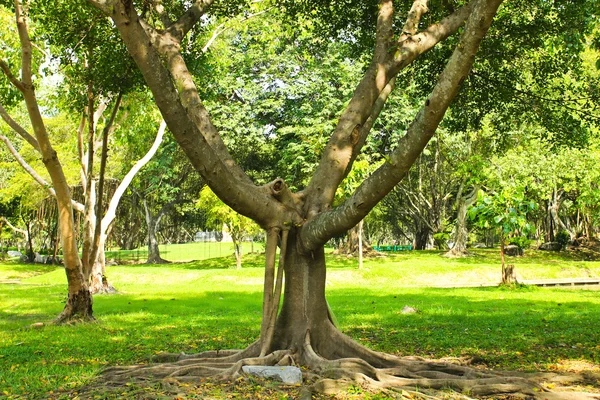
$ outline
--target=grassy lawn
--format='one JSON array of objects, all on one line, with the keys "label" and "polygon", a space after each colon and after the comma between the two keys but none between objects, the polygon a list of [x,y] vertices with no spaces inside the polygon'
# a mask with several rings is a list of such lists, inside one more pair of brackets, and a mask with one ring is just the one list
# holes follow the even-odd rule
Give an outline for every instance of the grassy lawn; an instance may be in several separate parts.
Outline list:
[{"label": "grassy lawn", "polygon": [[[94,308],[98,323],[86,325],[30,327],[32,323],[49,321],[62,310],[66,293],[66,280],[62,268],[0,264],[0,280],[21,280],[18,284],[0,284],[0,397],[19,398],[54,398],[62,391],[76,389],[89,382],[103,367],[143,362],[156,352],[195,352],[212,349],[242,348],[255,340],[259,332],[263,270],[261,255],[253,254],[245,257],[242,271],[232,270],[233,258],[229,257],[163,266],[137,265],[110,267],[108,276],[120,291],[118,295],[95,297]],[[497,281],[500,271],[496,252],[482,249],[475,257],[456,260],[443,259],[437,252],[413,252],[366,260],[365,268],[357,271],[355,259],[329,255],[328,298],[344,332],[373,349],[404,355],[417,355],[433,358],[464,356],[477,357],[480,363],[497,369],[558,370],[600,369],[600,290],[586,289],[536,288],[474,288],[446,289],[425,287],[445,284],[483,282],[487,279]],[[529,256],[511,260],[522,279],[600,276],[600,262],[577,260],[564,255],[530,252]],[[406,315],[399,311],[406,305],[416,308],[419,313]]]},{"label": "grassy lawn", "polygon": [[[229,242],[192,242],[181,244],[163,244],[159,246],[161,257],[169,261],[178,262],[184,261],[201,260],[232,256],[234,253],[233,243]],[[147,258],[147,247],[143,247],[133,250],[111,250],[107,251],[107,259],[118,262],[125,262],[129,261],[144,262]],[[257,252],[264,252],[264,243],[259,243],[242,242],[242,254],[247,254]],[[236,265],[234,259],[232,265]]]}]

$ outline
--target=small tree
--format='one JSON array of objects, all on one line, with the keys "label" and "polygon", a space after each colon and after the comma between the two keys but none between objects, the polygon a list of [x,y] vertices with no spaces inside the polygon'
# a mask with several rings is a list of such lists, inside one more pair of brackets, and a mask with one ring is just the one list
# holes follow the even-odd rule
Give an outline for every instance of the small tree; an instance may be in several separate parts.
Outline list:
[{"label": "small tree", "polygon": [[219,199],[207,185],[202,191],[198,204],[199,208],[203,209],[207,213],[208,223],[217,226],[225,225],[229,232],[233,242],[236,261],[236,269],[241,269],[242,254],[241,245],[242,241],[249,236],[257,234],[260,230],[260,227],[250,219],[236,212]]},{"label": "small tree", "polygon": [[482,228],[488,229],[492,228],[498,231],[500,236],[500,250],[502,270],[502,284],[511,284],[514,279],[513,265],[505,266],[505,249],[506,243],[509,238],[521,237],[526,237],[532,229],[532,227],[527,220],[527,213],[535,209],[536,207],[535,203],[526,199],[524,187],[506,187],[503,191],[487,194],[480,190],[477,203],[468,212],[471,219]]}]

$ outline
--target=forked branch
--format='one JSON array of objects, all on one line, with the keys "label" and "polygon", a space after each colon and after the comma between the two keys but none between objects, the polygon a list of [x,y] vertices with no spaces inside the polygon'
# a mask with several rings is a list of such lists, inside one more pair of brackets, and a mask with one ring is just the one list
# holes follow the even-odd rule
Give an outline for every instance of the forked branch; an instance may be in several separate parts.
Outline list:
[{"label": "forked branch", "polygon": [[306,249],[312,249],[324,243],[333,236],[344,232],[354,226],[367,215],[370,210],[403,178],[435,132],[446,111],[457,94],[462,81],[466,78],[474,62],[476,52],[491,23],[502,0],[478,0],[475,5],[459,42],[431,94],[411,124],[405,136],[401,138],[398,146],[390,155],[386,162],[359,186],[353,195],[340,206],[330,211],[323,212],[314,219],[305,224],[301,232],[301,239]]}]

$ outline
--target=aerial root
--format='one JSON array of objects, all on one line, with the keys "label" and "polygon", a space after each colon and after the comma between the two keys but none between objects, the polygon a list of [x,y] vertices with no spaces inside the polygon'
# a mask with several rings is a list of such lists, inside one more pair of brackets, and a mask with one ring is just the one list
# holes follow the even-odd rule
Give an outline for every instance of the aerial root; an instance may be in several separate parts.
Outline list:
[{"label": "aerial root", "polygon": [[[301,365],[308,368],[302,372],[306,385],[303,389],[304,398],[310,398],[310,393],[334,394],[351,386],[359,386],[367,390],[382,391],[399,398],[410,397],[427,400],[439,397],[439,391],[444,391],[444,398],[463,399],[491,396],[509,396],[515,398],[547,397],[551,399],[558,399],[579,384],[592,384],[597,387],[599,377],[595,375],[563,375],[552,373],[499,372],[482,370],[463,365],[440,361],[428,361],[418,357],[398,357],[369,350],[357,343],[347,340],[343,334],[337,335],[333,329],[330,336],[333,340],[325,344],[319,342],[328,356],[324,358],[312,345],[310,331],[307,331],[303,345],[293,350],[277,350],[261,356],[261,342],[257,341],[245,350],[215,351],[189,355],[168,353],[159,355],[155,358],[164,362],[157,364],[110,368],[103,372],[104,386],[115,386],[134,381],[140,382],[161,380],[166,383],[175,382],[199,383],[206,378],[221,380],[235,380],[243,375],[242,367],[246,365],[261,366],[274,366]],[[554,387],[551,392],[544,385]]]},{"label": "aerial root", "polygon": [[442,362],[411,358],[403,358],[381,353],[374,352],[353,341],[345,340],[345,336],[341,334],[334,339],[338,347],[337,354],[342,358],[334,359],[327,359],[319,355],[312,346],[308,330],[302,352],[302,361],[315,373],[322,377],[312,385],[311,390],[326,394],[331,394],[351,385],[357,384],[376,390],[399,389],[409,391],[419,389],[438,390],[449,389],[476,396],[507,394],[530,396],[547,391],[541,384],[522,376],[510,375],[506,373],[487,372],[465,366]]},{"label": "aerial root", "polygon": [[200,379],[209,378],[222,380],[235,379],[241,376],[243,365],[262,365],[266,366],[281,365],[290,365],[294,363],[291,351],[285,350],[275,351],[265,356],[259,356],[260,342],[257,342],[244,350],[218,351],[206,352],[193,355],[170,353],[159,354],[154,358],[163,361],[158,364],[149,364],[121,367],[114,367],[105,369],[102,374],[105,382],[109,385],[117,385],[132,381],[140,381],[161,379],[166,380],[175,380],[183,382],[199,381]]}]

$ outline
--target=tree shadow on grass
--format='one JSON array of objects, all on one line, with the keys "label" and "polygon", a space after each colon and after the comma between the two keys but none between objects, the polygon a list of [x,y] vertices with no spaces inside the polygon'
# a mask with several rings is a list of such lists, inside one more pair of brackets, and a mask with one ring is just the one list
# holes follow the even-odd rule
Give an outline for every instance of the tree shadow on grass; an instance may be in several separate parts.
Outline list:
[{"label": "tree shadow on grass", "polygon": [[[391,293],[384,288],[380,290],[350,289],[333,289],[328,291],[329,302],[341,324],[341,329],[356,340],[376,350],[402,355],[415,355],[431,358],[468,356],[494,369],[549,369],[565,360],[577,360],[591,365],[600,363],[600,334],[596,328],[600,323],[600,302],[595,292],[529,288],[515,289],[443,289],[413,288]],[[93,376],[107,366],[148,362],[151,357],[160,352],[180,352],[193,353],[216,349],[243,348],[256,340],[260,330],[261,291],[203,291],[191,292],[104,296],[97,298],[94,305],[98,323],[69,326],[47,326],[40,329],[30,329],[31,318],[45,315],[50,320],[61,306],[58,285],[39,288],[19,288],[11,293],[13,303],[37,301],[39,310],[34,312],[34,303],[26,303],[20,315],[17,308],[7,325],[0,325],[7,340],[0,346],[0,368],[18,367],[11,374],[10,389],[17,394],[22,381],[35,373],[48,382],[36,390],[55,390],[65,376]],[[401,310],[407,304],[419,312],[404,315]]]}]

